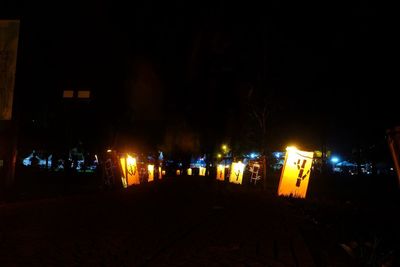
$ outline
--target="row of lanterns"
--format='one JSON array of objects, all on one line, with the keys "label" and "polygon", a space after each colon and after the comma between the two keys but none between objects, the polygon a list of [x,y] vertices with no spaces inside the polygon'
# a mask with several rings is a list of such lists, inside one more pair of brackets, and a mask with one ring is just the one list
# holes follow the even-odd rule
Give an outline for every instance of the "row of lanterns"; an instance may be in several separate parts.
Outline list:
[{"label": "row of lanterns", "polygon": [[[134,185],[140,184],[140,175],[136,158],[135,158],[128,154],[125,155],[127,156],[123,156],[119,158],[123,176],[121,177],[122,183],[125,188],[129,186]],[[154,181],[155,177],[155,165],[153,164],[147,164],[147,181],[150,182]],[[161,180],[163,175],[165,175],[165,172],[159,165],[157,174],[159,179]]]},{"label": "row of lanterns", "polygon": [[[305,198],[306,196],[313,159],[313,152],[301,151],[293,147],[287,147],[286,152],[285,161],[282,170],[278,190],[278,195],[289,196],[300,198]],[[138,169],[138,165],[136,159],[130,155],[126,155],[126,157],[120,157],[120,162],[123,175],[122,182],[125,187],[137,184],[140,184],[140,177]],[[219,164],[217,167],[216,180],[225,181],[225,174],[229,174],[229,182],[237,184],[242,184],[243,180],[243,175],[245,168],[245,164],[240,161],[234,162],[229,166]],[[155,166],[152,164],[147,165],[148,182],[154,181],[155,173]],[[206,176],[206,167],[199,167],[199,176]],[[162,176],[165,175],[165,171],[158,167],[158,179],[162,179]],[[186,171],[186,175],[193,175],[193,170],[189,167]],[[182,175],[181,170],[176,170],[176,175]],[[225,171],[230,167],[230,171]],[[256,167],[259,169],[259,165]]]},{"label": "row of lanterns", "polygon": [[[286,154],[284,164],[281,173],[278,189],[278,195],[295,197],[300,198],[305,198],[306,196],[313,160],[313,156],[314,152],[301,151],[293,147],[288,147],[286,150]],[[233,162],[230,168],[229,177],[229,182],[237,184],[242,184],[245,165],[241,161],[237,162]],[[230,167],[220,164],[217,167],[216,179],[221,181],[225,180],[226,169]],[[257,172],[255,172],[255,165],[253,165],[252,179],[254,173],[256,179],[259,178],[258,173],[260,167],[257,163]]]}]

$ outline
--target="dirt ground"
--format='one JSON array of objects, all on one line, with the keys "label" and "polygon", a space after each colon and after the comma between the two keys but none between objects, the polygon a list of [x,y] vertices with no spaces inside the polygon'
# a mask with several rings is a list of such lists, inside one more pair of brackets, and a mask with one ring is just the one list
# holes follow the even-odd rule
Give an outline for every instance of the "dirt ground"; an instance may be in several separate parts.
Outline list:
[{"label": "dirt ground", "polygon": [[[209,178],[191,177],[165,178],[167,179],[126,189],[105,190],[95,186],[96,190],[84,190],[80,192],[60,187],[60,194],[45,194],[41,196],[24,193],[20,198],[1,202],[0,207],[0,266],[398,266],[399,237],[398,196],[393,194],[377,201],[373,197],[368,201],[342,199],[338,200],[314,198],[300,200],[277,197],[273,190],[264,191],[259,188],[221,183]],[[98,185],[95,181],[86,184]]]}]

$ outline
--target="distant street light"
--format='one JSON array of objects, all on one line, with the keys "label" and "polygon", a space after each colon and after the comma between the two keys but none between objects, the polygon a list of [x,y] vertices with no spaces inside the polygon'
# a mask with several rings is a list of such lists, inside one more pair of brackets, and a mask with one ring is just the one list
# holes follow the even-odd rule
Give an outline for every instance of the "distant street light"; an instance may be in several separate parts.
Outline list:
[{"label": "distant street light", "polygon": [[225,154],[228,150],[227,144],[226,146],[225,144],[221,146],[222,149]]}]

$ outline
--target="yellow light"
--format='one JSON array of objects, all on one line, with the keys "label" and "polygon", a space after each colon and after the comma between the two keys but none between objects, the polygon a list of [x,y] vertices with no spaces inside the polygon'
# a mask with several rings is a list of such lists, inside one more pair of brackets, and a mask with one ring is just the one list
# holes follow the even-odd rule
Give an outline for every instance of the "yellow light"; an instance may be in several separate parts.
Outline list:
[{"label": "yellow light", "polygon": [[285,160],[278,188],[278,195],[291,196],[299,198],[305,198],[306,196],[312,165],[313,157],[313,152],[302,151],[292,148],[287,150]]},{"label": "yellow light", "polygon": [[223,156],[220,154],[218,154],[217,157],[220,158]]},{"label": "yellow light", "polygon": [[123,174],[123,178],[125,179],[125,185],[126,183],[126,176],[127,178],[126,173],[126,158],[122,157],[121,159],[120,157],[120,161]]},{"label": "yellow light", "polygon": [[[138,170],[137,169],[137,164],[136,159],[129,155],[128,155],[126,159],[126,164],[125,176],[127,181],[127,185],[129,186],[134,184],[138,184],[140,183]],[[121,158],[121,166],[123,162],[123,161]]]},{"label": "yellow light", "polygon": [[108,153],[112,152],[112,150],[110,149],[108,149],[107,152]]},{"label": "yellow light", "polygon": [[298,149],[294,146],[289,146],[285,149],[288,151],[298,151]]},{"label": "yellow light", "polygon": [[217,180],[224,181],[225,177],[225,166],[221,164],[220,163],[217,167]]},{"label": "yellow light", "polygon": [[129,155],[128,154],[127,161],[128,166],[132,165],[136,165],[136,159]]},{"label": "yellow light", "polygon": [[181,173],[181,171],[180,170],[176,170],[176,174],[178,177]]},{"label": "yellow light", "polygon": [[227,149],[227,145],[223,144],[225,145],[222,145],[221,149],[222,147],[222,150],[226,151]]},{"label": "yellow light", "polygon": [[166,175],[166,171],[164,170],[162,170],[161,174],[162,172],[162,176],[165,176]]},{"label": "yellow light", "polygon": [[127,188],[128,187],[125,177],[121,177],[122,184],[124,188]]},{"label": "yellow light", "polygon": [[245,165],[241,162],[240,161],[238,162],[233,162],[232,164],[231,171],[230,175],[229,180],[231,183],[242,184],[243,177],[243,173]]},{"label": "yellow light", "polygon": [[189,168],[187,170],[187,175],[192,175],[192,170],[193,169]]},{"label": "yellow light", "polygon": [[148,167],[148,180],[149,182],[154,181],[154,165],[149,164]]},{"label": "yellow light", "polygon": [[204,167],[200,167],[199,170],[199,176],[205,176],[206,172],[206,168]]}]

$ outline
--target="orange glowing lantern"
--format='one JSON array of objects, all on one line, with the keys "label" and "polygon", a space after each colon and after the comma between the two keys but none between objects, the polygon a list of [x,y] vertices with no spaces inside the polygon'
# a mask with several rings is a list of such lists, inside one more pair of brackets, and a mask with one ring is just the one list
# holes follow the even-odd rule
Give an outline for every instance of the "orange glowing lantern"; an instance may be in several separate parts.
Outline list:
[{"label": "orange glowing lantern", "polygon": [[242,184],[243,177],[243,173],[245,165],[241,162],[240,161],[238,162],[233,162],[232,165],[229,180],[232,183],[238,184]]},{"label": "orange glowing lantern", "polygon": [[224,181],[225,177],[225,166],[221,164],[220,163],[217,167],[217,180]]},{"label": "orange glowing lantern", "polygon": [[162,177],[166,175],[166,171],[164,170],[163,169],[161,173],[162,175],[161,174],[160,179],[162,179]]},{"label": "orange glowing lantern", "polygon": [[199,176],[205,176],[206,174],[206,168],[204,167],[199,167]]},{"label": "orange glowing lantern", "polygon": [[286,152],[285,161],[282,172],[278,188],[278,195],[291,196],[298,198],[305,198],[308,186],[311,170],[314,152],[300,151],[293,147],[288,147]]},{"label": "orange glowing lantern", "polygon": [[138,172],[136,159],[129,155],[128,154],[126,158],[123,157],[119,159],[121,164],[122,170],[125,179],[125,183],[123,180],[123,184],[129,186],[140,183],[139,176],[139,172]]},{"label": "orange glowing lantern", "polygon": [[181,173],[181,171],[180,170],[176,170],[176,174],[178,177]]},{"label": "orange glowing lantern", "polygon": [[154,165],[149,164],[148,167],[148,180],[149,182],[154,181]]}]

